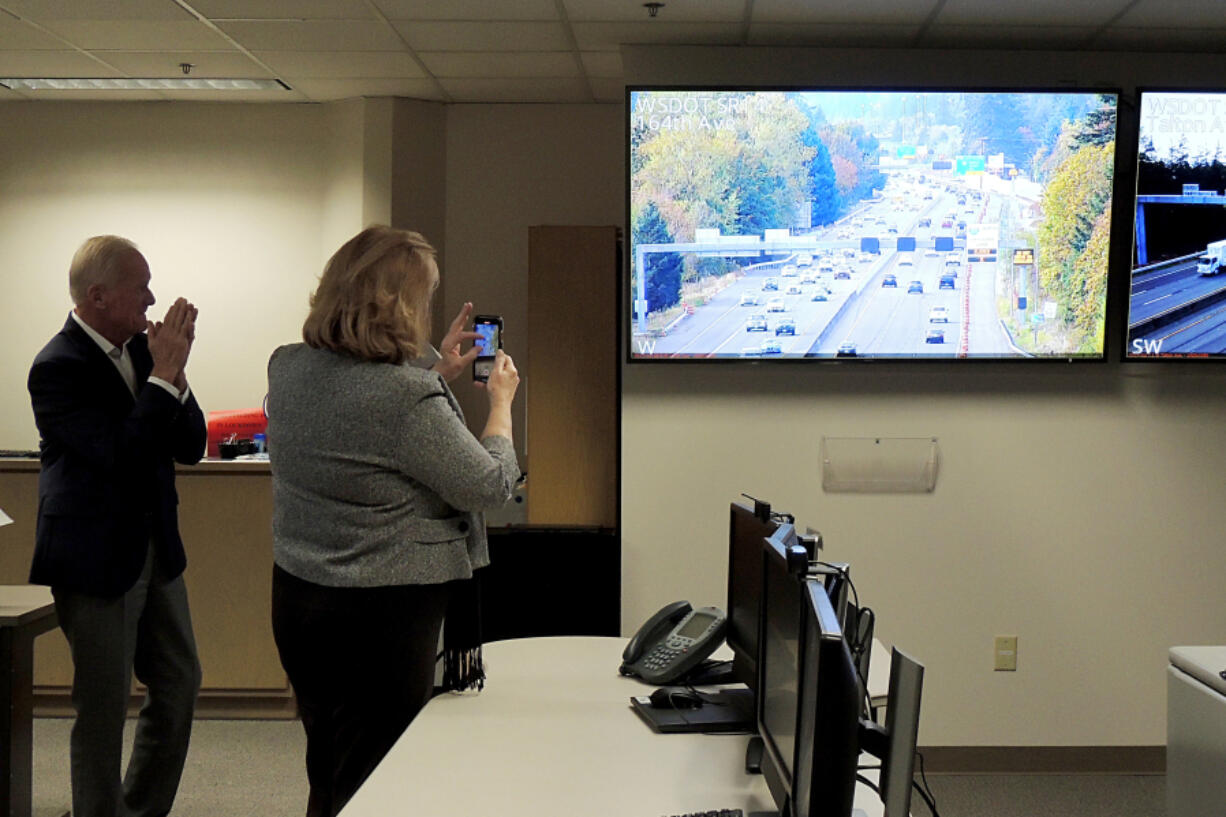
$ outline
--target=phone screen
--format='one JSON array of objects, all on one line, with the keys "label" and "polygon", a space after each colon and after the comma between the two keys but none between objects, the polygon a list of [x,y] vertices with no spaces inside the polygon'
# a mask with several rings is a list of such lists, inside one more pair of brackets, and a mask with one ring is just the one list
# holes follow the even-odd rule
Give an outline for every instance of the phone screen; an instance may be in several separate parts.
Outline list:
[{"label": "phone screen", "polygon": [[479,381],[487,381],[492,369],[497,350],[501,348],[501,336],[502,322],[499,316],[475,316],[473,330],[481,336],[475,340],[475,345],[478,349],[478,355],[473,364],[473,379]]},{"label": "phone screen", "polygon": [[474,342],[479,348],[478,357],[494,357],[498,348],[500,348],[500,326],[495,323],[474,323],[474,331],[482,336]]}]

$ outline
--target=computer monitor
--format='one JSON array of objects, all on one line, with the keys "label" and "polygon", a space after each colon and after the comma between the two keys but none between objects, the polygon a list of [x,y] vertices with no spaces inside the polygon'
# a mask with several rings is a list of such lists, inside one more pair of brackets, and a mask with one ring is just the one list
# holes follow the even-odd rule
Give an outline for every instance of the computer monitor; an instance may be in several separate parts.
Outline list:
[{"label": "computer monitor", "polygon": [[768,505],[765,512],[734,501],[730,507],[727,597],[727,625],[725,633],[726,640],[733,653],[733,665],[728,680],[743,683],[752,689],[756,687],[759,640],[759,618],[762,584],[762,555],[763,541],[775,534],[779,524],[771,519]]},{"label": "computer monitor", "polygon": [[794,532],[788,527],[764,542],[763,554],[758,706],[758,728],[764,747],[762,771],[782,817],[847,817],[851,814],[855,784],[862,691],[856,668],[823,580],[810,574],[802,547],[797,554]]},{"label": "computer monitor", "polygon": [[788,567],[787,549],[796,545],[788,539],[789,526],[784,526],[776,535],[764,540],[760,549],[762,587],[760,623],[756,718],[758,733],[764,743],[761,768],[773,798],[784,816],[793,796],[800,694],[801,638],[803,592],[802,577]]},{"label": "computer monitor", "polygon": [[861,744],[864,750],[883,761],[878,785],[886,817],[909,817],[910,803],[916,751],[924,666],[896,648],[892,652],[890,679],[885,728],[870,721],[861,724]]}]

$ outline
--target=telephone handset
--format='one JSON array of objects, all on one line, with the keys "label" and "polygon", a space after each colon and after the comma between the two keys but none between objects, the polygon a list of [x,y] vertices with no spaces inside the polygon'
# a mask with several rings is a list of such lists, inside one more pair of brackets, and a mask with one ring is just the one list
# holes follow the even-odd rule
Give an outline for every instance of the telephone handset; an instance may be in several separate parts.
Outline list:
[{"label": "telephone handset", "polygon": [[622,674],[638,677],[647,683],[666,684],[676,681],[702,662],[721,645],[726,624],[726,614],[714,606],[693,610],[688,601],[678,601],[664,607],[644,623],[626,647],[620,670]]}]

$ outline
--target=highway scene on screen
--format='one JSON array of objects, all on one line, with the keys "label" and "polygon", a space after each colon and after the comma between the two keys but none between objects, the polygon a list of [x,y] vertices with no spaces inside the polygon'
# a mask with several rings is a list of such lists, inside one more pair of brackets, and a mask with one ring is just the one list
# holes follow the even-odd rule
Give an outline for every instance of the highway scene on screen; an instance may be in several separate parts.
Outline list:
[{"label": "highway scene on screen", "polygon": [[[637,352],[661,355],[770,356],[1009,356],[1020,354],[996,314],[999,275],[995,261],[969,262],[964,234],[990,212],[1009,205],[1005,195],[967,191],[966,187],[898,179],[887,183],[883,200],[866,205],[836,224],[792,241],[806,248],[745,267],[714,284],[718,289],[703,305],[681,315],[665,335],[641,339]],[[897,251],[899,237],[915,239],[915,250]],[[862,251],[862,236],[877,240],[878,252]],[[948,249],[935,250],[938,236],[945,236]]]},{"label": "highway scene on screen", "polygon": [[[1092,110],[1115,105],[1084,94],[1070,101],[1060,96],[998,106],[987,95],[917,94],[896,101],[887,94],[708,94],[685,92],[631,97],[631,277],[628,295],[631,358],[1064,358],[1101,356],[1115,115],[1091,137],[1082,125]],[[834,123],[832,111],[860,113]]]},{"label": "highway scene on screen", "polygon": [[1128,322],[1127,357],[1226,357],[1226,163],[1221,160],[1226,143],[1219,116],[1226,108],[1226,95],[1189,92],[1146,92],[1141,99],[1140,148],[1138,162],[1134,255]]},{"label": "highway scene on screen", "polygon": [[1130,301],[1130,324],[1128,353],[1133,356],[1193,355],[1226,355],[1226,274],[1202,275],[1198,273],[1199,253],[1134,271]]}]

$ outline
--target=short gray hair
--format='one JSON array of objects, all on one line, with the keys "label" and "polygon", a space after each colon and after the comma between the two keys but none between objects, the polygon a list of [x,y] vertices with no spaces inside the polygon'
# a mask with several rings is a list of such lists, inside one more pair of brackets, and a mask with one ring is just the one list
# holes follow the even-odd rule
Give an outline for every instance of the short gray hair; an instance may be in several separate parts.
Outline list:
[{"label": "short gray hair", "polygon": [[74,304],[79,305],[86,299],[89,287],[95,284],[113,286],[117,281],[122,262],[130,253],[139,251],[135,244],[127,239],[112,235],[103,235],[88,238],[74,254],[69,271],[69,291]]}]

